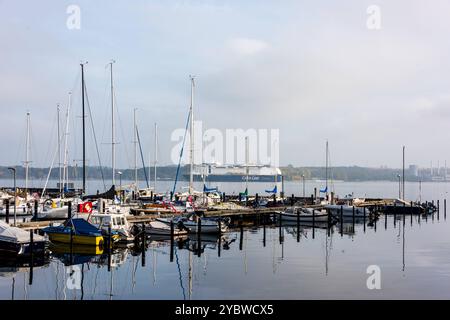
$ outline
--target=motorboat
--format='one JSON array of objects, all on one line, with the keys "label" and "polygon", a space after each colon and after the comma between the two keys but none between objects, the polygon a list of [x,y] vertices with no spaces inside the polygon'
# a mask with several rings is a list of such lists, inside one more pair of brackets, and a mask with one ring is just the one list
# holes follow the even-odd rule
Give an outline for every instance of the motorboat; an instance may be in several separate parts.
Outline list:
[{"label": "motorboat", "polygon": [[[171,228],[170,221],[163,221],[155,220],[146,225],[145,230],[146,233],[152,235],[166,236],[170,236],[171,234]],[[174,223],[174,233],[173,231],[174,236],[187,235],[188,231],[185,227],[181,224]]]},{"label": "motorboat", "polygon": [[[105,235],[102,229],[98,228],[83,218],[72,218],[67,220],[62,224],[56,225],[54,224],[43,229],[44,232],[49,235],[50,241],[60,243],[70,243],[84,245],[103,246],[105,242],[104,238],[108,239],[110,235]],[[111,231],[111,241],[114,242],[118,241],[120,237],[118,233],[114,231]]]},{"label": "motorboat", "polygon": [[[229,219],[217,218],[199,218],[196,214],[192,214],[188,216],[178,216],[171,219],[157,218],[156,220],[164,223],[170,225],[172,220],[176,225],[180,223],[187,229],[189,233],[198,233],[199,228],[201,233],[225,233],[228,229]],[[200,221],[200,227],[198,222],[198,221]],[[218,228],[220,224],[220,229]]]},{"label": "motorboat", "polygon": [[92,213],[88,218],[89,222],[99,229],[101,229],[105,232],[108,232],[109,228],[113,231],[117,232],[120,237],[120,241],[133,241],[134,237],[130,231],[131,229],[125,214],[115,213]]},{"label": "motorboat", "polygon": [[41,252],[45,251],[46,241],[48,240],[44,237],[33,233],[33,242],[31,239],[30,232],[10,225],[0,220],[0,253],[10,253],[18,255],[23,255],[37,252]]},{"label": "motorboat", "polygon": [[281,218],[284,221],[297,221],[298,218],[302,222],[327,222],[329,218],[328,214],[326,211],[311,209],[313,208],[297,207],[289,207],[284,211],[280,212]]},{"label": "motorboat", "polygon": [[332,204],[328,204],[330,205],[325,205],[325,209],[327,209],[331,211],[333,215],[340,216],[342,210],[342,215],[345,217],[353,217],[353,213],[356,217],[363,217],[364,213],[364,209],[363,207],[359,207],[352,205],[344,204],[346,205]]}]

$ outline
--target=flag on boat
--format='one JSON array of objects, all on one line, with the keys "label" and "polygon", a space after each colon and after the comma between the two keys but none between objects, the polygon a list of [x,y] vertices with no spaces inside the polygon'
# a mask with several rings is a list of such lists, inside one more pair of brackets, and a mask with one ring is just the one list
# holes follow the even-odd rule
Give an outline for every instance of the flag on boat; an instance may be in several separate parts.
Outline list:
[{"label": "flag on boat", "polygon": [[81,213],[92,213],[92,202],[85,202],[78,205],[78,212]]},{"label": "flag on boat", "polygon": [[276,184],[273,190],[265,190],[266,193],[270,193],[275,194],[277,193],[277,187]]},{"label": "flag on boat", "polygon": [[326,193],[328,190],[328,186],[326,186],[325,189],[321,190],[320,191],[319,189],[320,193]]}]

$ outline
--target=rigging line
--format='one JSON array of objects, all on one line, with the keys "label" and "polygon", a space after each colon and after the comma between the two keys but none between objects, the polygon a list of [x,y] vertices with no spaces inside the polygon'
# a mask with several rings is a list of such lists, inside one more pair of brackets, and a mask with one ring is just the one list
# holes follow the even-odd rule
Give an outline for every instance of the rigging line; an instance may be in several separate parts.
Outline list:
[{"label": "rigging line", "polygon": [[[189,125],[190,118],[191,116],[191,112],[189,112],[188,115],[186,124],[185,133],[183,139],[182,147],[181,147],[179,160],[177,168],[175,180],[173,188],[172,195],[175,194],[176,186],[178,178],[179,172],[180,167],[183,154],[186,137]],[[171,199],[170,199],[171,201],[173,200]]]},{"label": "rigging line", "polygon": [[136,130],[137,138],[139,146],[140,152],[143,168],[144,173],[146,181],[147,188],[149,188],[149,182],[145,165],[145,163],[142,148],[142,147],[139,134],[138,128],[136,125]]},{"label": "rigging line", "polygon": [[98,146],[95,130],[95,126],[94,128],[92,113],[88,96],[86,85],[86,83],[84,83],[85,88],[86,100],[88,108],[92,131],[93,133],[96,150],[101,174],[104,190],[106,190],[105,177],[104,179],[103,167],[102,165],[99,151]]}]

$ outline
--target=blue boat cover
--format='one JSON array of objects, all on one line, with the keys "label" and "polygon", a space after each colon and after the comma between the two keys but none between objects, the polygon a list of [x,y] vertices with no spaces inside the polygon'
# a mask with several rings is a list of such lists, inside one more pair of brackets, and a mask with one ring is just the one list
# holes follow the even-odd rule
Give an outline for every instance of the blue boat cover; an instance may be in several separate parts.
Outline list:
[{"label": "blue boat cover", "polygon": [[208,192],[218,192],[218,188],[217,187],[213,188],[207,188],[205,184],[204,185],[203,192],[207,193]]},{"label": "blue boat cover", "polygon": [[276,194],[277,192],[277,187],[276,184],[273,190],[265,190],[266,193],[271,193]]}]

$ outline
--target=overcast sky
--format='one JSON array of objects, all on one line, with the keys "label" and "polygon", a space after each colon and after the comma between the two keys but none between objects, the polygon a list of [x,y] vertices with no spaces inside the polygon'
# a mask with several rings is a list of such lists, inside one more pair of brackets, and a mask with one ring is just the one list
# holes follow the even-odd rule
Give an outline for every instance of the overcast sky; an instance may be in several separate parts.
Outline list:
[{"label": "overcast sky", "polygon": [[[1,118],[0,165],[20,163],[25,158],[25,120],[27,111],[31,112],[33,166],[49,166],[56,144],[56,104],[60,103],[63,114],[68,104],[68,92],[73,91],[69,154],[71,161],[81,159],[80,60],[88,60],[85,77],[103,164],[110,165],[110,126],[108,62],[115,58],[114,72],[117,103],[118,167],[132,167],[132,133],[133,109],[138,107],[138,123],[146,159],[153,147],[153,123],[158,122],[160,139],[159,156],[161,163],[170,163],[170,151],[175,144],[169,140],[173,129],[184,127],[189,105],[189,74],[196,75],[195,113],[205,128],[280,129],[280,164],[324,166],[325,140],[330,140],[331,165],[348,165],[401,167],[401,146],[407,147],[407,162],[427,166],[450,159],[448,144],[450,136],[450,43],[447,38],[450,33],[450,2],[446,1],[311,1],[150,1],[102,1],[22,1],[0,0],[0,114]],[[68,29],[66,23],[70,15],[66,12],[68,5],[78,5],[81,10],[80,29]],[[368,8],[373,3],[381,9],[380,30],[367,28]],[[90,131],[88,157],[91,164],[97,163]]]}]

